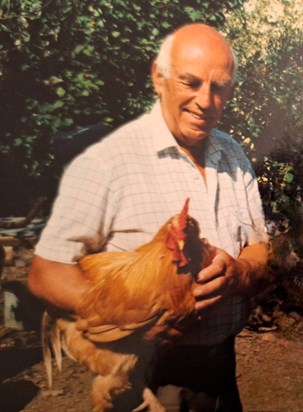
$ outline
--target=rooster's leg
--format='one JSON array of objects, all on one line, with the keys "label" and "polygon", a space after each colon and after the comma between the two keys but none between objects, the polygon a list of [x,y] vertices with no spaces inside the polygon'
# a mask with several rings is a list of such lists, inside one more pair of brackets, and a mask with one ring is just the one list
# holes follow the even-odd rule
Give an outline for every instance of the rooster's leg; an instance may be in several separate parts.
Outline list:
[{"label": "rooster's leg", "polygon": [[112,400],[112,395],[117,395],[125,391],[130,387],[126,376],[122,376],[112,375],[102,376],[98,375],[94,380],[92,391],[93,412],[102,412],[113,407]]},{"label": "rooster's leg", "polygon": [[147,407],[149,412],[166,412],[166,410],[163,405],[162,406],[157,398],[150,389],[146,388],[145,388],[143,392],[143,396],[144,402],[137,407],[131,412],[139,412],[145,410]]}]

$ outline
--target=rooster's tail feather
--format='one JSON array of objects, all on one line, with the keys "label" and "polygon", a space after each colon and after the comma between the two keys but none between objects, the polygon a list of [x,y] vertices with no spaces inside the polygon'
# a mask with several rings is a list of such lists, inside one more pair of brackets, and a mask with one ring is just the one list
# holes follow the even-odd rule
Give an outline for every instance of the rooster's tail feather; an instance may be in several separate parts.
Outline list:
[{"label": "rooster's tail feather", "polygon": [[44,361],[48,382],[48,386],[52,388],[52,352],[53,352],[57,366],[60,371],[62,370],[62,350],[63,346],[62,343],[62,339],[60,331],[57,325],[57,319],[50,316],[48,312],[45,312],[42,319],[42,348]]}]

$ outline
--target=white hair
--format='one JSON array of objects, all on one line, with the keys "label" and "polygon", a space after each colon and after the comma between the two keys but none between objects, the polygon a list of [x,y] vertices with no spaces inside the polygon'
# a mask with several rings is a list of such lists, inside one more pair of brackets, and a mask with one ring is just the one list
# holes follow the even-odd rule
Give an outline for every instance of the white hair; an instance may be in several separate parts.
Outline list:
[{"label": "white hair", "polygon": [[[171,64],[171,56],[172,48],[175,36],[175,33],[171,33],[163,39],[156,57],[155,60],[159,70],[165,79],[170,78]],[[230,46],[231,55],[232,54],[233,61],[232,84],[233,86],[237,79],[238,61],[237,57],[233,49]]]},{"label": "white hair", "polygon": [[159,70],[164,77],[165,78],[169,78],[170,74],[171,64],[171,53],[175,35],[176,34],[172,33],[165,37],[162,42],[155,60]]}]

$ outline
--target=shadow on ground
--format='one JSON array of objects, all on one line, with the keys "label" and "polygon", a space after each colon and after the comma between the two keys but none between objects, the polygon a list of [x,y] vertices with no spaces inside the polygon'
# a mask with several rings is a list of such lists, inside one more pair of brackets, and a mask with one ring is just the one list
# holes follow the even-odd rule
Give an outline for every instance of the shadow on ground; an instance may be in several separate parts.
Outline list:
[{"label": "shadow on ground", "polygon": [[17,375],[25,369],[32,367],[36,363],[40,362],[42,358],[41,353],[41,348],[39,347],[25,348],[11,347],[9,348],[2,348],[0,351],[0,363],[1,367],[0,372],[0,412],[17,412],[22,411],[25,406],[36,396],[40,388],[28,379],[16,380],[4,381]]}]

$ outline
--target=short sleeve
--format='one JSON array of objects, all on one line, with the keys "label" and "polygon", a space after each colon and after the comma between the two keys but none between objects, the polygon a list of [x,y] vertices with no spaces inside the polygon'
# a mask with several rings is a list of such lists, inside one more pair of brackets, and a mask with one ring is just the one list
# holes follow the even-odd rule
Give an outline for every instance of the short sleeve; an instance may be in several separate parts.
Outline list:
[{"label": "short sleeve", "polygon": [[60,183],[58,194],[53,206],[51,216],[44,230],[36,247],[35,253],[44,258],[64,263],[71,263],[75,262],[88,253],[101,250],[104,243],[110,231],[111,222],[114,211],[111,202],[110,175],[109,171],[104,162],[100,159],[84,154],[76,158],[68,167],[65,172]]}]

